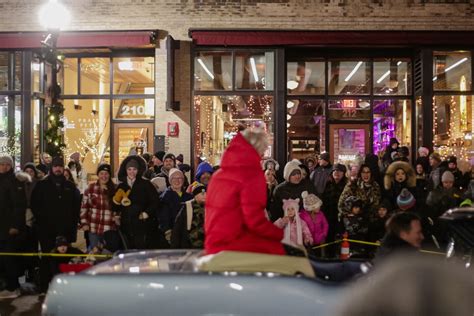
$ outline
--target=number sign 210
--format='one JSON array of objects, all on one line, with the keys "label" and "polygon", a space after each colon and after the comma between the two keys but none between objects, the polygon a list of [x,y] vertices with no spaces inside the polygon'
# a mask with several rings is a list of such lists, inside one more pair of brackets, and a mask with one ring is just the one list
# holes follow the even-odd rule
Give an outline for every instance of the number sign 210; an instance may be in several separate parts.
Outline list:
[{"label": "number sign 210", "polygon": [[145,114],[145,106],[143,105],[123,105],[121,109],[121,116],[138,116],[136,115],[144,116]]}]

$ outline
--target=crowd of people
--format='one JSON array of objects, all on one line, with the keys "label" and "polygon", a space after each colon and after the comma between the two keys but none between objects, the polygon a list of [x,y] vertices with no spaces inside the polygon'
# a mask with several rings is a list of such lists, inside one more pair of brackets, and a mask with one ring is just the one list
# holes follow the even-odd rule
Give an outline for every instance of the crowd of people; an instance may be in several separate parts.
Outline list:
[{"label": "crowd of people", "polygon": [[[197,167],[194,181],[190,185],[185,173],[190,172],[190,166],[183,163],[183,156],[159,151],[154,154],[132,155],[123,160],[118,171],[116,181],[110,165],[101,163],[96,170],[96,180],[87,184],[87,176],[77,153],[73,154],[67,164],[62,157],[53,157],[43,152],[40,164],[26,163],[21,171],[15,172],[12,158],[7,155],[0,155],[0,252],[79,253],[105,254],[125,249],[204,248],[204,209],[207,185],[214,169],[209,163],[203,162]],[[19,257],[3,256],[0,260],[0,271],[4,286],[0,298],[13,298],[19,295],[19,277],[25,273],[39,284],[39,292],[45,292],[51,279],[65,259],[44,257],[40,261],[36,258],[26,260]],[[77,249],[71,245],[82,230],[87,242],[87,249]]]},{"label": "crowd of people", "polygon": [[[458,168],[456,156],[449,156],[443,160],[439,154],[429,152],[428,148],[420,147],[412,165],[408,148],[399,146],[397,139],[393,138],[385,151],[378,156],[370,153],[348,166],[338,163],[332,164],[328,153],[322,153],[317,157],[308,157],[302,161],[295,159],[286,163],[282,173],[277,162],[269,158],[262,163],[267,184],[267,202],[269,217],[280,227],[291,227],[286,230],[285,238],[290,238],[293,244],[304,246],[315,246],[341,238],[345,232],[352,239],[363,241],[380,242],[386,233],[386,223],[392,214],[399,212],[409,212],[419,216],[425,238],[424,244],[428,247],[441,248],[447,241],[446,229],[438,219],[446,210],[460,206],[471,206],[474,198],[474,183],[470,169],[464,173]],[[373,253],[370,248],[354,245],[352,250],[353,256],[370,257]],[[327,247],[325,255],[334,258],[336,247]]]},{"label": "crowd of people", "polygon": [[[447,209],[458,206],[470,205],[474,197],[474,183],[470,172],[464,173],[458,169],[456,157],[451,156],[444,160],[436,153],[429,153],[428,148],[420,148],[414,164],[410,163],[409,151],[393,138],[383,155],[368,154],[360,161],[348,166],[340,163],[332,164],[328,153],[323,152],[317,157],[308,157],[302,161],[293,158],[281,171],[278,161],[260,158],[267,147],[254,143],[251,132],[244,131],[236,136],[227,149],[220,166],[213,166],[204,161],[197,166],[193,180],[189,181],[190,166],[183,163],[183,156],[159,151],[153,154],[131,155],[122,161],[115,179],[110,164],[100,164],[96,171],[96,180],[89,183],[79,154],[72,154],[67,164],[62,157],[53,157],[42,153],[40,165],[25,164],[20,172],[15,172],[12,159],[7,155],[0,156],[0,252],[44,252],[75,253],[79,250],[71,246],[79,232],[83,231],[87,241],[87,253],[111,253],[123,249],[205,248],[207,253],[214,253],[224,250],[241,250],[279,254],[285,253],[280,241],[300,247],[305,247],[317,256],[336,257],[337,247],[329,247],[321,252],[312,251],[314,247],[340,238],[344,232],[352,239],[367,241],[382,241],[386,233],[386,223],[391,214],[399,212],[414,214],[420,223],[427,242],[437,247],[446,242],[446,231],[437,218]],[[57,261],[49,258],[26,260],[14,256],[0,258],[6,289],[0,293],[0,298],[13,297],[19,294],[19,276],[38,267],[40,292],[44,292],[57,269]],[[372,254],[366,247],[356,247],[351,250],[355,256],[368,257]],[[415,243],[421,242],[423,238],[420,232]]]}]

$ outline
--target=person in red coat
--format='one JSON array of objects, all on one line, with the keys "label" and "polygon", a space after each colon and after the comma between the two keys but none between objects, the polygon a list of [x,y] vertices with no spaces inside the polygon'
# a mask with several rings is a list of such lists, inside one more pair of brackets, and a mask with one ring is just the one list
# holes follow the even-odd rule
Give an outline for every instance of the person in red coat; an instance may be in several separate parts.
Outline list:
[{"label": "person in red coat", "polygon": [[285,251],[281,242],[283,238],[283,230],[272,224],[265,215],[265,209],[267,200],[265,178],[260,164],[261,158],[268,145],[267,134],[262,130],[255,130],[247,129],[236,135],[229,145],[223,155],[220,168],[212,177],[208,187],[205,209],[205,250],[207,254],[213,254],[225,250],[264,253],[284,255]]}]

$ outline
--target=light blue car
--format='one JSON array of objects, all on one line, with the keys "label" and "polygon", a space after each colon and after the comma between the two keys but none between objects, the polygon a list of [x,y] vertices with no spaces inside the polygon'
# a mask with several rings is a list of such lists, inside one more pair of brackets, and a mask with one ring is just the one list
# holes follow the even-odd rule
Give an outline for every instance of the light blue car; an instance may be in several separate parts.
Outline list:
[{"label": "light blue car", "polygon": [[52,282],[43,305],[43,315],[192,315],[329,315],[339,300],[342,287],[315,278],[312,267],[306,258],[227,252],[209,256],[202,256],[199,250],[162,250],[160,251],[146,251],[122,254],[78,274],[72,275],[62,274],[55,277]]}]

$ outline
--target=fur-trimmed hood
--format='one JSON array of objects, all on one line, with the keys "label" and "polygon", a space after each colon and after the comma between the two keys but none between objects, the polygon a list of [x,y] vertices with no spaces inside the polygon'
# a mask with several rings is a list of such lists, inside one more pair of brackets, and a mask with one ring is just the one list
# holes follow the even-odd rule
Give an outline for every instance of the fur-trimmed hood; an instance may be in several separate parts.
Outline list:
[{"label": "fur-trimmed hood", "polygon": [[403,161],[398,161],[391,163],[388,167],[385,174],[384,181],[384,186],[386,190],[390,190],[392,186],[392,184],[395,180],[394,178],[395,174],[398,169],[403,169],[406,174],[407,178],[406,182],[408,187],[415,187],[416,185],[416,175],[415,171],[412,166],[408,163]]},{"label": "fur-trimmed hood", "polygon": [[278,171],[280,166],[279,167],[279,163],[275,160],[271,158],[269,158],[262,161],[262,168],[265,172],[268,163],[272,162],[273,163],[275,167],[275,171]]},{"label": "fur-trimmed hood", "polygon": [[134,160],[138,163],[139,169],[138,167],[137,178],[141,178],[147,169],[147,165],[145,160],[140,156],[136,155],[130,155],[124,159],[120,165],[120,166],[117,177],[118,177],[119,181],[124,182],[126,182],[127,173],[126,170],[126,166],[129,161]]},{"label": "fur-trimmed hood", "polygon": [[20,171],[15,174],[16,179],[20,182],[25,183],[30,183],[32,182],[32,178],[31,177],[28,173]]}]

